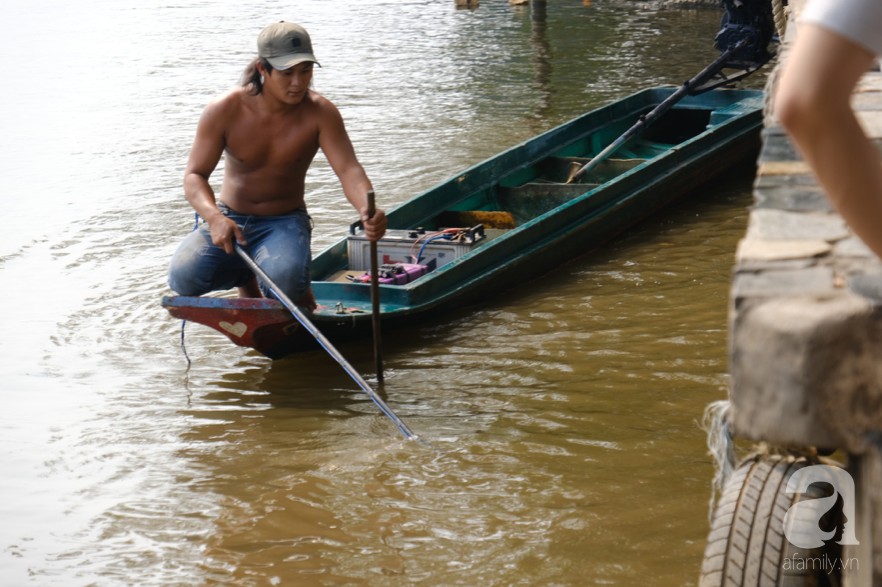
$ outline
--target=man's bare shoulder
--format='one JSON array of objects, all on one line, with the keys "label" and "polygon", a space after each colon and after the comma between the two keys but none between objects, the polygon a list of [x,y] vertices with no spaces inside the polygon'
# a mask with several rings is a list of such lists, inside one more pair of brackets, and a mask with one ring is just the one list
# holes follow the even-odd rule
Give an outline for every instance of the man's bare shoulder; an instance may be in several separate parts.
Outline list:
[{"label": "man's bare shoulder", "polygon": [[341,117],[338,109],[329,99],[319,94],[313,90],[309,90],[309,95],[310,101],[316,111],[323,120],[335,120]]},{"label": "man's bare shoulder", "polygon": [[220,121],[229,119],[237,114],[244,108],[251,108],[250,103],[254,97],[249,94],[245,88],[236,88],[210,101],[206,106],[202,113],[203,118],[209,118]]}]

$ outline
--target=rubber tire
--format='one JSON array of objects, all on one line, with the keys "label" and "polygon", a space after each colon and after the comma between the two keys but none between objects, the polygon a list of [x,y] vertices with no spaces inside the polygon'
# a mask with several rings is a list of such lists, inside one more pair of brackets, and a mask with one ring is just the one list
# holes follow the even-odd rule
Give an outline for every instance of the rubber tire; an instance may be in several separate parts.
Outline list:
[{"label": "rubber tire", "polygon": [[[733,474],[724,488],[715,513],[701,570],[699,587],[818,587],[830,585],[830,577],[823,571],[783,569],[783,560],[795,556],[805,558],[827,555],[831,558],[840,556],[837,543],[829,542],[825,548],[808,551],[792,545],[783,535],[783,518],[789,508],[800,500],[825,496],[822,490],[813,485],[807,493],[790,496],[785,493],[786,483],[795,471],[815,463],[800,458],[772,456],[745,461]],[[836,515],[835,508],[827,517]]]}]

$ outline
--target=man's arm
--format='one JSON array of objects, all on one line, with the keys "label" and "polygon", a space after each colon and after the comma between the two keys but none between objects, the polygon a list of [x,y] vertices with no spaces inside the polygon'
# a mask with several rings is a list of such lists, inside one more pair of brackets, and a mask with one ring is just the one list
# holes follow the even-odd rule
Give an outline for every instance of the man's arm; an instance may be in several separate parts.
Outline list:
[{"label": "man's arm", "polygon": [[351,142],[345,129],[342,117],[336,107],[327,100],[319,106],[323,109],[319,135],[319,144],[334,171],[340,180],[345,195],[358,212],[365,228],[365,234],[370,241],[376,241],[384,235],[387,223],[383,210],[377,209],[373,219],[368,219],[367,191],[374,189],[363,168],[357,159]]},{"label": "man's arm", "polygon": [[224,106],[219,100],[209,104],[203,112],[198,124],[196,136],[189,158],[184,177],[184,189],[186,198],[190,204],[203,219],[208,222],[213,243],[224,248],[227,254],[233,254],[232,238],[236,238],[240,244],[246,244],[244,236],[236,223],[223,215],[217,207],[215,195],[207,180],[216,167],[225,146],[225,127]]},{"label": "man's arm", "polygon": [[861,46],[832,31],[810,23],[801,25],[794,48],[789,53],[777,92],[775,110],[783,125],[790,134],[800,152],[812,168],[832,203],[856,234],[878,255],[882,258],[882,166],[879,154],[865,135],[850,106],[850,96],[856,84],[872,63],[873,54]]}]

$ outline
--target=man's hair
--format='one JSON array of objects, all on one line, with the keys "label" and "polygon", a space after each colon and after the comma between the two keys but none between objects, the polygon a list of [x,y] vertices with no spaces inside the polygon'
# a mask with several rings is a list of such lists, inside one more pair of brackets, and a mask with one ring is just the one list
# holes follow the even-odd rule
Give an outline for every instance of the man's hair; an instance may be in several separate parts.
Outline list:
[{"label": "man's hair", "polygon": [[262,75],[258,66],[259,63],[269,75],[274,69],[267,59],[262,57],[257,57],[246,67],[241,79],[241,86],[249,88],[248,93],[252,95],[258,95],[262,92],[263,84],[261,80]]}]

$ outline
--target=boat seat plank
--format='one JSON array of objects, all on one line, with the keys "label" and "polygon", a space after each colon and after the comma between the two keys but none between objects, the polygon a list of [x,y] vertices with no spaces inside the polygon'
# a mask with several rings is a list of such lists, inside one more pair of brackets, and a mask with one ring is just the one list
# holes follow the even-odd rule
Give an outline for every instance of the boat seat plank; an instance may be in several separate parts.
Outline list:
[{"label": "boat seat plank", "polygon": [[666,153],[671,149],[672,145],[650,141],[643,139],[639,139],[629,144],[629,150],[633,153],[635,152],[648,159]]},{"label": "boat seat plank", "polygon": [[565,204],[595,188],[601,184],[560,184],[532,183],[515,188],[497,187],[497,196],[500,206],[511,213],[518,225],[522,224]]},{"label": "boat seat plank", "polygon": [[[569,178],[571,171],[579,168],[590,162],[591,158],[571,157],[549,157],[536,164],[539,179],[561,184],[565,184]],[[578,183],[597,184],[604,183],[642,164],[646,159],[608,159],[603,161],[596,167],[579,179]]]}]

